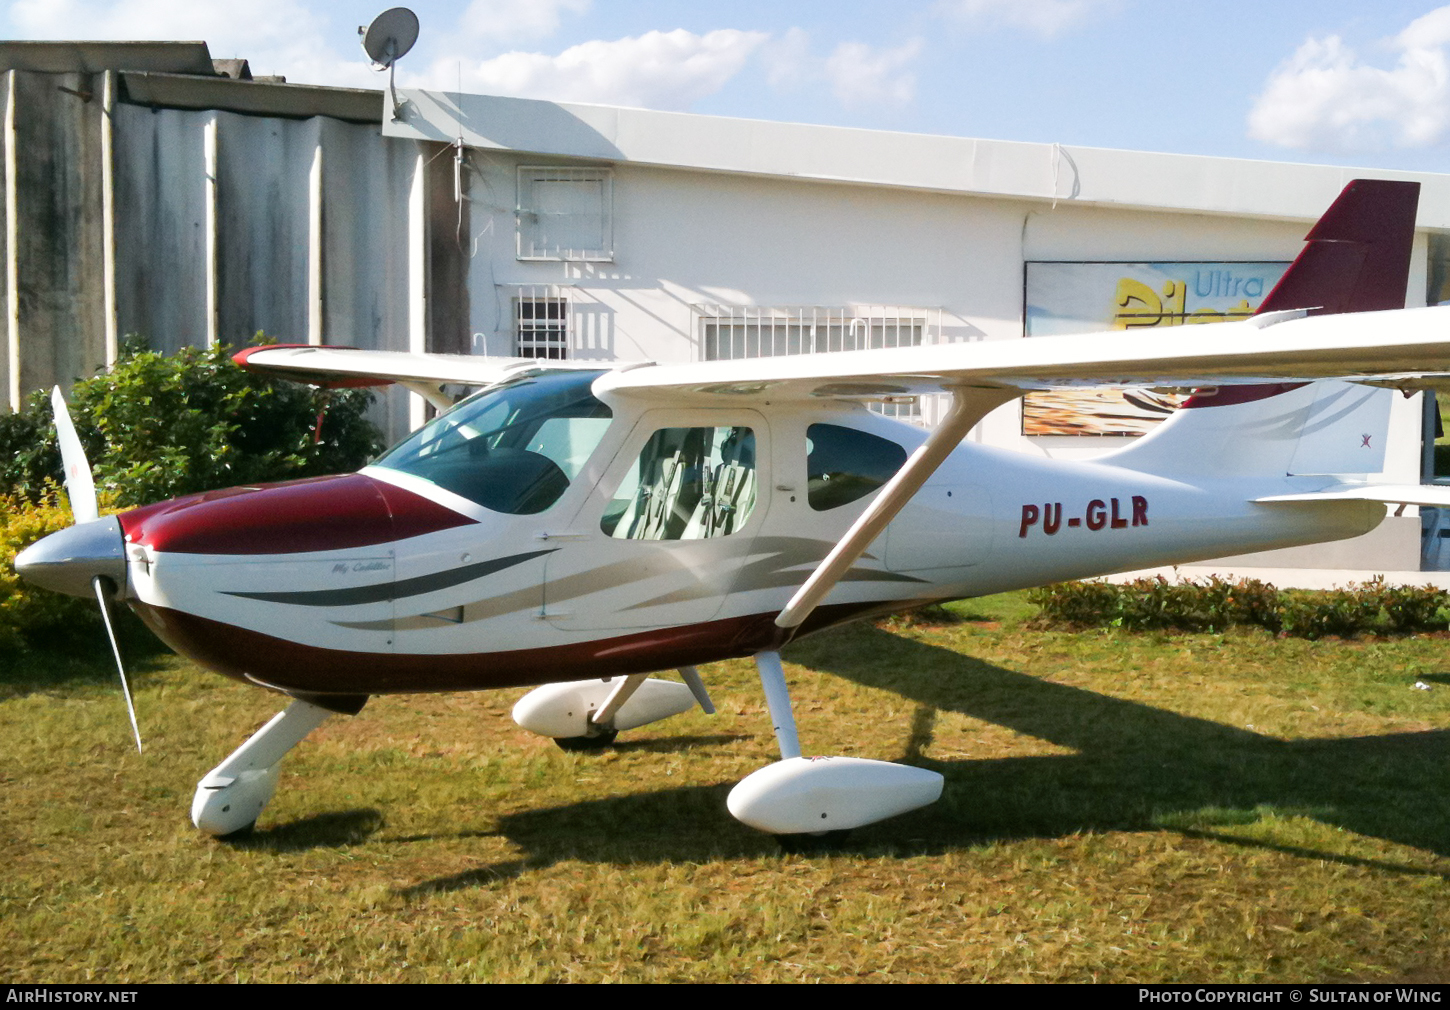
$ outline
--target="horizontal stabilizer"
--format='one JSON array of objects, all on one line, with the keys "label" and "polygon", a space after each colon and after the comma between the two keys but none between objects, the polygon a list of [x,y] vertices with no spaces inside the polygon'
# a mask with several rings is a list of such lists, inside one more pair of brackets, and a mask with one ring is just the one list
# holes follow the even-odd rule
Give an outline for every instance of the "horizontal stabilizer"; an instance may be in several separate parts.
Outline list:
[{"label": "horizontal stabilizer", "polygon": [[1436,507],[1450,507],[1450,486],[1422,484],[1383,484],[1379,485],[1339,485],[1317,491],[1295,494],[1268,496],[1252,500],[1258,503],[1284,503],[1342,501],[1351,500],[1376,501],[1384,503]]},{"label": "horizontal stabilizer", "polygon": [[1409,395],[1415,392],[1427,390],[1439,393],[1450,393],[1450,373],[1440,372],[1405,372],[1354,379],[1360,384],[1395,389]]}]

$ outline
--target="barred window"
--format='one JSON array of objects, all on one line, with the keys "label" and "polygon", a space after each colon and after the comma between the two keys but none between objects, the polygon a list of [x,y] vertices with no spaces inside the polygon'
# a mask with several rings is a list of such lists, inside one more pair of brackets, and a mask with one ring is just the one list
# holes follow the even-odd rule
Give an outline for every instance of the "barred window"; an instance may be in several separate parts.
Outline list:
[{"label": "barred window", "polygon": [[[704,360],[723,360],[913,346],[929,342],[929,323],[932,313],[925,309],[883,306],[838,308],[814,306],[796,307],[766,307],[712,304],[693,306],[699,320],[699,336]],[[920,422],[921,414],[919,397],[894,397],[870,405],[873,411],[905,421]]]},{"label": "barred window", "polygon": [[517,356],[555,360],[565,360],[569,343],[569,308],[567,299],[518,297],[514,299],[515,317],[515,352]]},{"label": "barred window", "polygon": [[518,169],[517,196],[517,259],[524,260],[611,261],[614,254],[612,228],[612,173],[608,168],[523,166]]}]

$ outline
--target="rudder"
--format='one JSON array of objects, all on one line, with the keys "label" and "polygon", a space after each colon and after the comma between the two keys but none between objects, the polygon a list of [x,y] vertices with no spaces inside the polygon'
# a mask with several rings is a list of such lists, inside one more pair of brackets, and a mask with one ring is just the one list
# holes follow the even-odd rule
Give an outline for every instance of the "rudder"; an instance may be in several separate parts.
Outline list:
[{"label": "rudder", "polygon": [[1353,180],[1308,233],[1304,249],[1258,309],[1258,314],[1304,308],[1311,315],[1383,310],[1404,308],[1407,288],[1420,183],[1385,180]]}]

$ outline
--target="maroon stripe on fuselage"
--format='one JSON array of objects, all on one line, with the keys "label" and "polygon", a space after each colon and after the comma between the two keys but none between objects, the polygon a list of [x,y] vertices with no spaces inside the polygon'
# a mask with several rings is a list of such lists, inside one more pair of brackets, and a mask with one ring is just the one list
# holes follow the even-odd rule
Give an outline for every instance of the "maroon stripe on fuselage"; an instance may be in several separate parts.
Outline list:
[{"label": "maroon stripe on fuselage", "polygon": [[134,510],[118,516],[127,540],[162,552],[229,555],[263,555],[351,549],[371,546],[473,523],[472,519],[411,492],[360,474],[348,474],[253,487],[233,488],[184,497]]},{"label": "maroon stripe on fuselage", "polygon": [[1215,392],[1206,394],[1194,393],[1181,406],[1185,408],[1197,408],[1227,406],[1257,401],[1292,391],[1307,383],[1264,383],[1220,386]]},{"label": "maroon stripe on fuselage", "polygon": [[173,649],[202,666],[238,680],[256,680],[291,692],[325,694],[394,694],[507,688],[664,670],[750,655],[766,649],[777,649],[791,638],[854,619],[904,609],[901,600],[890,603],[842,604],[818,607],[798,634],[774,626],[775,612],[555,646],[477,654],[430,655],[350,652],[303,645],[167,608],[134,602],[130,604],[148,626]]},{"label": "maroon stripe on fuselage", "polygon": [[370,481],[386,503],[393,520],[393,539],[402,540],[444,529],[473,524],[477,521],[419,495],[384,481],[375,479],[358,474],[348,475]]}]

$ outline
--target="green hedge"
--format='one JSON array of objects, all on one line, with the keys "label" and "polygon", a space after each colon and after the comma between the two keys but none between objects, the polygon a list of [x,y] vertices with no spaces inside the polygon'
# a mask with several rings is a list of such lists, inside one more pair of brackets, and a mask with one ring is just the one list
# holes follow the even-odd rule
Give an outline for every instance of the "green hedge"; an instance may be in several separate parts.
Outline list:
[{"label": "green hedge", "polygon": [[[117,507],[124,508],[216,488],[321,475],[358,469],[381,449],[379,432],[365,418],[372,394],[365,390],[324,391],[243,371],[230,360],[232,347],[190,348],[165,356],[131,342],[112,370],[74,383],[68,406],[93,467],[97,488],[109,493]],[[22,411],[0,416],[0,492],[39,503],[62,477],[48,390],[35,391]],[[314,442],[313,431],[322,414],[321,439]]]},{"label": "green hedge", "polygon": [[1027,598],[1042,609],[1035,622],[1042,627],[1117,627],[1132,630],[1166,629],[1186,631],[1221,631],[1233,625],[1256,625],[1278,633],[1310,638],[1329,636],[1351,637],[1361,634],[1402,634],[1446,630],[1450,593],[1428,586],[1388,586],[1380,579],[1326,591],[1281,590],[1255,579],[1229,581],[1216,576],[1204,580],[1171,582],[1161,576],[1117,584],[1092,581],[1055,584],[1031,591]]},{"label": "green hedge", "polygon": [[20,648],[58,633],[73,634],[88,625],[95,625],[94,633],[101,634],[96,602],[36,589],[16,576],[12,560],[20,550],[44,536],[69,526],[72,522],[70,507],[61,495],[53,493],[37,503],[23,498],[0,495],[0,650]]}]

